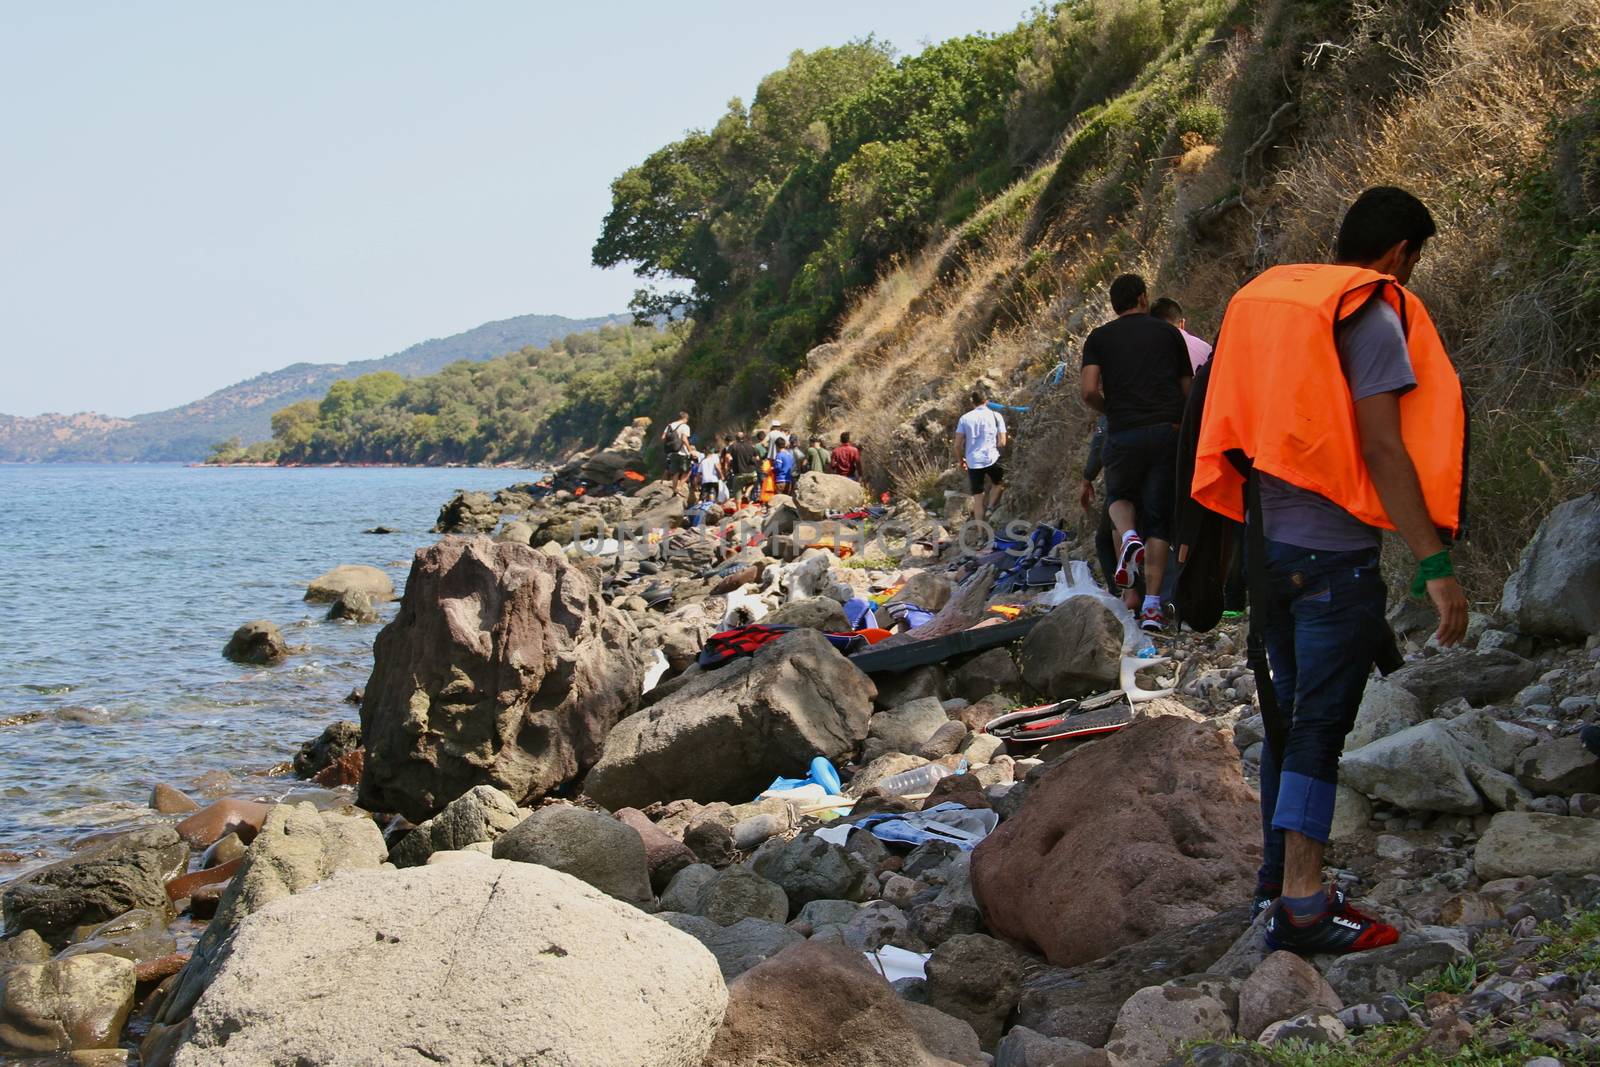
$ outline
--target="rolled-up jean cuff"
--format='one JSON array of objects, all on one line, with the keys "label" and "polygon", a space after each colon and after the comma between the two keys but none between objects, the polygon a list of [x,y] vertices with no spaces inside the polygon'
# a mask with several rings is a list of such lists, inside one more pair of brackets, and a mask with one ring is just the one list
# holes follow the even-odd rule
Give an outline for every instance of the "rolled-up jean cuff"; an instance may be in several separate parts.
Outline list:
[{"label": "rolled-up jean cuff", "polygon": [[1279,793],[1272,823],[1274,829],[1297,832],[1309,838],[1326,843],[1330,834],[1335,805],[1336,783],[1324,781],[1291,771],[1283,771],[1280,776]]}]

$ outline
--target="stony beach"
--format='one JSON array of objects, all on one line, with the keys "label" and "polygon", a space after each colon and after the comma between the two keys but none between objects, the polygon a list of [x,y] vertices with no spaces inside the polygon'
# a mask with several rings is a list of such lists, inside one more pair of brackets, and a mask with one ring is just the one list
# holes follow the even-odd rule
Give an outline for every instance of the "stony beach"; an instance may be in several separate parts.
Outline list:
[{"label": "stony beach", "polygon": [[[872,510],[856,483],[804,474],[791,497],[693,526],[661,482],[613,495],[571,490],[634,468],[644,429],[635,426],[609,448],[575,458],[547,485],[457,495],[440,510],[440,542],[417,553],[396,614],[377,634],[358,720],[333,723],[293,761],[308,800],[198,799],[158,786],[145,825],[84,840],[72,855],[0,885],[0,1050],[18,1062],[138,1065],[530,1064],[573,1065],[1060,1065],[1268,1064],[1313,1044],[1347,1051],[1350,1062],[1584,1062],[1600,1053],[1600,767],[1575,734],[1600,714],[1600,498],[1570,500],[1546,518],[1496,612],[1474,615],[1466,648],[1438,650],[1426,611],[1406,601],[1390,617],[1409,661],[1369,687],[1343,760],[1330,875],[1365,908],[1402,929],[1400,944],[1333,960],[1267,952],[1248,903],[1260,850],[1255,774],[1263,740],[1240,624],[1159,639],[1155,658],[1133,658],[1122,622],[1098,597],[1006,586],[1002,568],[954,545],[960,495]],[[1104,735],[1029,746],[983,729],[1015,708],[1075,698],[1120,718]],[[365,626],[394,590],[383,572],[357,564],[331,572],[307,594]],[[884,621],[896,599],[928,613],[919,628],[878,641],[865,659],[824,635],[847,630],[845,604],[868,599]],[[794,628],[715,667],[697,662],[712,634],[754,621]],[[862,667],[1002,626],[1021,636],[892,671]],[[228,654],[269,665],[294,653],[266,622],[240,628]],[[931,783],[907,792],[891,776],[932,766]],[[778,782],[804,779],[821,756],[842,780]]]}]

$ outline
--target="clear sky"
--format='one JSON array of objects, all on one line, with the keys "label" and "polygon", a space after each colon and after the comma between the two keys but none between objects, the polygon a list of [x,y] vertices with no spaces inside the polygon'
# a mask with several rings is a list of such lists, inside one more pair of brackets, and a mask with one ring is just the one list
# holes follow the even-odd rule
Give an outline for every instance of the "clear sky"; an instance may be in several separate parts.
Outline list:
[{"label": "clear sky", "polygon": [[615,175],[688,129],[712,124],[733,95],[749,100],[761,75],[783,65],[788,54],[875,33],[905,53],[950,36],[1014,27],[1030,5],[1024,0],[877,0],[618,2],[290,2],[267,4],[0,1],[0,413],[92,410],[121,416],[174,406],[246,377],[298,361],[331,362],[374,357],[499,318],[532,312],[584,316],[623,311],[637,281],[628,270],[597,271],[588,261]]}]

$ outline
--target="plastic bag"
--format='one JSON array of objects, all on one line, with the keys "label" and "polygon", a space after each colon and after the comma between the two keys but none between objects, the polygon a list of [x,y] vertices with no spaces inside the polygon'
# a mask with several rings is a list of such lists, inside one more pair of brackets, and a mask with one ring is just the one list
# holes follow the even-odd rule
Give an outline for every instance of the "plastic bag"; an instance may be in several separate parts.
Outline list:
[{"label": "plastic bag", "polygon": [[1074,597],[1085,596],[1096,599],[1111,611],[1122,624],[1124,632],[1123,648],[1126,654],[1135,656],[1146,655],[1145,650],[1150,649],[1149,655],[1153,655],[1153,646],[1133,615],[1120,598],[1113,596],[1094,580],[1085,561],[1074,560],[1067,563],[1058,575],[1055,586],[1037,598],[1034,603],[1053,608]]}]

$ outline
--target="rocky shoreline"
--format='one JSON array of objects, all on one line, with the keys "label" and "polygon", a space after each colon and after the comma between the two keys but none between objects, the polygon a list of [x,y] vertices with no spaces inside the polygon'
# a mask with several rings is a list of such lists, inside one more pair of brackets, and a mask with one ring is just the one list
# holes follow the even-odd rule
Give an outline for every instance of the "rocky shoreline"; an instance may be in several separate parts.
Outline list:
[{"label": "rocky shoreline", "polygon": [[[1575,734],[1600,716],[1600,499],[1570,500],[1547,517],[1494,614],[1475,615],[1465,650],[1431,647],[1426,612],[1404,603],[1392,615],[1409,663],[1369,688],[1343,761],[1330,876],[1404,935],[1398,945],[1336,960],[1267,953],[1248,903],[1260,843],[1254,778],[1263,737],[1238,627],[1163,639],[1157,659],[1132,659],[1123,624],[1099,598],[1007,583],[1003,558],[971,559],[950,527],[961,498],[871,508],[856,483],[812,474],[762,510],[691,516],[660,482],[608,493],[643,442],[636,426],[606,450],[574,458],[549,485],[454,497],[440,512],[441,542],[418,552],[396,616],[379,632],[358,722],[337,723],[302,748],[293,772],[321,784],[316,803],[197,802],[164,786],[150,800],[165,821],[83,842],[72,856],[0,885],[0,1057],[74,1064],[207,1064],[980,1065],[1027,1067],[1301,1063],[1316,1044],[1320,1062],[1582,1063],[1600,1056],[1600,770]],[[1077,699],[1114,724],[1103,736],[1025,746],[983,728],[1017,706]],[[863,602],[884,622],[909,604],[919,625],[860,649],[829,638]],[[700,662],[712,634],[755,620],[793,627],[723,663]],[[386,595],[356,568],[318,594],[357,613]],[[270,634],[234,651],[275,658]]]}]

